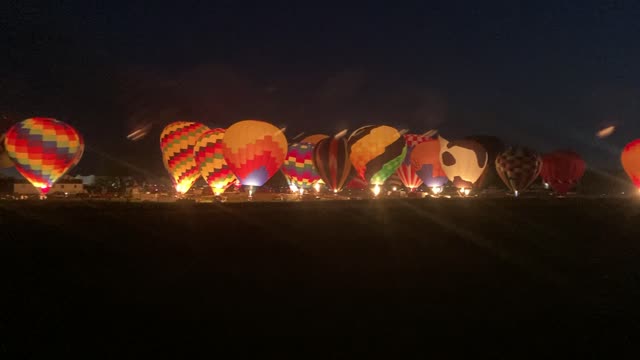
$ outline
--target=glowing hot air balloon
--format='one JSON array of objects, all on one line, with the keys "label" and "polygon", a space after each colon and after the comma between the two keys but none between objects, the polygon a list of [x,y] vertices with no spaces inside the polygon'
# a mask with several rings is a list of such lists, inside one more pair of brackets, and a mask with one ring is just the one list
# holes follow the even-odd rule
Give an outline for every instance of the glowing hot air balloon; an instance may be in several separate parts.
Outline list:
[{"label": "glowing hot air balloon", "polygon": [[13,163],[9,157],[5,149],[4,144],[5,134],[0,134],[0,169],[3,168],[8,168],[14,165],[13,164]]},{"label": "glowing hot air balloon", "polygon": [[514,192],[516,197],[523,191],[525,191],[538,176],[542,167],[542,159],[537,153],[530,149],[523,147],[512,147],[497,156],[495,164],[497,173],[508,188]]},{"label": "glowing hot air balloon", "polygon": [[208,130],[203,133],[198,140],[194,148],[194,152],[196,163],[200,173],[212,190],[215,195],[220,195],[231,185],[236,181],[236,177],[229,168],[224,158],[222,148],[222,140],[226,130],[221,128],[216,129]]},{"label": "glowing hot air balloon", "polygon": [[345,138],[340,136],[336,136],[320,140],[315,146],[313,160],[314,165],[317,170],[319,175],[329,190],[335,193],[339,192],[345,185],[351,176],[352,166],[349,157],[348,144]]},{"label": "glowing hot air balloon", "polygon": [[621,157],[621,161],[624,169],[636,187],[640,189],[640,139],[636,139],[625,146],[622,152]]},{"label": "glowing hot air balloon", "polygon": [[252,120],[244,120],[234,124],[227,129],[222,144],[223,153],[228,165],[242,185],[261,186],[265,183],[279,170],[283,163],[286,155],[288,146],[286,138],[280,129],[264,121]]},{"label": "glowing hot air balloon", "polygon": [[393,127],[370,125],[361,128],[353,132],[348,140],[350,156],[350,159],[358,175],[372,185],[380,186],[384,184],[385,180],[395,172],[405,158],[406,154],[406,142],[403,136]]},{"label": "glowing hot air balloon", "polygon": [[466,139],[462,140],[455,140],[450,142],[439,136],[440,148],[440,157],[442,168],[449,180],[451,180],[456,187],[460,189],[471,189],[476,182],[484,172],[488,162],[488,156],[487,152],[482,145],[475,141]]},{"label": "glowing hot air balloon", "polygon": [[4,145],[9,158],[13,161],[17,170],[33,185],[43,194],[47,193],[55,182],[72,168],[81,154],[80,136],[76,130],[67,124],[51,118],[30,118],[14,125],[6,134]]},{"label": "glowing hot air balloon", "polygon": [[586,167],[585,161],[575,152],[567,150],[564,151],[560,150],[542,156],[542,166],[541,175],[544,182],[549,184],[557,194],[565,194],[574,187],[584,174]]},{"label": "glowing hot air balloon", "polygon": [[440,158],[440,143],[437,138],[428,138],[428,139],[416,145],[411,152],[410,159],[412,169],[420,178],[424,184],[432,189],[441,188],[446,184],[448,180],[447,176],[442,168]]},{"label": "glowing hot air balloon", "polygon": [[415,146],[431,139],[431,137],[422,135],[412,134],[405,134],[404,137],[406,142],[407,148],[405,157],[402,163],[395,172],[404,186],[412,192],[421,185],[423,182],[420,176],[416,173],[416,169],[413,168],[411,161],[411,156]]},{"label": "glowing hot air balloon", "polygon": [[320,178],[313,162],[314,145],[310,143],[295,143],[290,146],[282,167],[282,171],[289,180],[290,185],[294,186],[298,189],[306,190],[312,187]]},{"label": "glowing hot air balloon", "polygon": [[318,143],[321,140],[325,139],[329,137],[328,135],[320,134],[315,134],[306,137],[299,142],[302,143],[310,143],[314,145]]},{"label": "glowing hot air balloon", "polygon": [[205,131],[209,130],[204,124],[194,122],[178,121],[165,126],[160,136],[160,147],[162,152],[164,165],[167,170],[172,177],[175,188],[178,193],[183,194],[187,192],[200,175],[200,170],[196,162],[194,154],[194,149],[198,140]]}]

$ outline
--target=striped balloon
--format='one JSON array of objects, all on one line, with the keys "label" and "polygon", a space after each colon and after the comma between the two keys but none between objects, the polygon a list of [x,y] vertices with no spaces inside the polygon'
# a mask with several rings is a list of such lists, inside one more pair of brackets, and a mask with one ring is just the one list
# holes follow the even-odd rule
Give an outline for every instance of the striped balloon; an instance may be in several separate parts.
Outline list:
[{"label": "striped balloon", "polygon": [[423,181],[412,166],[411,157],[412,152],[416,145],[432,139],[431,137],[423,135],[413,134],[405,134],[404,137],[407,145],[407,149],[405,157],[402,163],[397,169],[396,173],[403,185],[408,189],[412,191],[422,185]]},{"label": "striped balloon", "polygon": [[328,189],[336,193],[342,189],[350,178],[352,167],[349,157],[349,153],[347,140],[342,137],[331,137],[319,141],[315,146],[313,158],[313,162],[316,169],[323,182],[324,182]]},{"label": "striped balloon", "polygon": [[570,150],[559,150],[546,154],[542,156],[542,168],[540,174],[544,182],[549,184],[554,191],[559,194],[565,194],[575,187],[584,174],[586,169],[586,163],[578,153]]},{"label": "striped balloon", "polygon": [[293,185],[298,188],[307,189],[311,188],[320,177],[313,163],[314,144],[309,143],[295,143],[290,146],[282,167],[282,171],[289,181],[289,185]]},{"label": "striped balloon", "polygon": [[253,120],[244,120],[234,124],[228,128],[223,139],[222,146],[224,157],[230,168],[242,185],[257,186],[262,186],[281,168],[287,152],[288,144],[282,131],[273,125],[263,121]]},{"label": "striped balloon", "polygon": [[7,153],[18,171],[43,194],[47,193],[55,182],[72,168],[81,154],[80,136],[75,129],[63,122],[49,118],[30,118],[14,125],[6,134],[4,145]]},{"label": "striped balloon", "polygon": [[222,147],[222,140],[225,133],[225,129],[219,128],[204,131],[198,140],[194,148],[194,152],[196,163],[201,175],[216,195],[222,194],[237,179],[229,168],[224,158]]},{"label": "striped balloon", "polygon": [[165,167],[172,177],[173,183],[177,192],[183,194],[187,192],[200,175],[200,171],[197,165],[194,154],[194,149],[198,140],[206,130],[210,130],[204,124],[194,122],[178,121],[165,126],[160,136],[160,146]]},{"label": "striped balloon", "polygon": [[495,163],[496,171],[507,187],[517,195],[528,188],[539,175],[542,167],[542,160],[540,156],[532,150],[525,147],[512,147],[497,156]]},{"label": "striped balloon", "polygon": [[348,139],[350,159],[359,176],[368,182],[372,185],[383,185],[386,179],[395,172],[405,158],[406,154],[406,142],[403,136],[394,128],[382,125],[383,126],[369,125],[361,128],[355,131]]}]

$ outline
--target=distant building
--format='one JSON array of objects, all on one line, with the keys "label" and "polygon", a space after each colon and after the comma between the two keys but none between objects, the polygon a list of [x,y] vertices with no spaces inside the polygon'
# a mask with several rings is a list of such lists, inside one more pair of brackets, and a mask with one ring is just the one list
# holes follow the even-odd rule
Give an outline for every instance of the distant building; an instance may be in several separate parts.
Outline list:
[{"label": "distant building", "polygon": [[[48,194],[54,194],[58,193],[71,195],[85,192],[84,187],[82,180],[74,179],[65,179],[61,180],[53,185]],[[13,193],[19,195],[38,195],[39,191],[32,184],[25,180],[15,180],[13,184]]]}]

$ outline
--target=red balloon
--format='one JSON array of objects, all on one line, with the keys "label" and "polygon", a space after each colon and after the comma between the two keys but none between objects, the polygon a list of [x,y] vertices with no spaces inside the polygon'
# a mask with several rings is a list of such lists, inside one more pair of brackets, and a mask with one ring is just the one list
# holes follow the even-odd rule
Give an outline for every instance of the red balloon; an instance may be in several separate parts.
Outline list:
[{"label": "red balloon", "polygon": [[568,150],[558,150],[543,156],[543,164],[541,174],[543,181],[549,184],[556,193],[561,194],[565,194],[574,187],[584,174],[586,167],[585,162],[578,153]]}]

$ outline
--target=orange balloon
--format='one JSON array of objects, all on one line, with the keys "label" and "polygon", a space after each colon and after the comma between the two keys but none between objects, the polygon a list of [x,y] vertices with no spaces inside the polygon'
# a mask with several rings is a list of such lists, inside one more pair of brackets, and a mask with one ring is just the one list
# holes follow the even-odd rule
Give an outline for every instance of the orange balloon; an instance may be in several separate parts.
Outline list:
[{"label": "orange balloon", "polygon": [[328,138],[328,135],[320,134],[315,134],[306,137],[299,142],[302,143],[310,143],[314,145],[318,143],[320,141],[326,138]]},{"label": "orange balloon", "polygon": [[625,146],[622,152],[621,157],[621,161],[624,169],[636,187],[640,188],[640,139],[636,139]]}]

